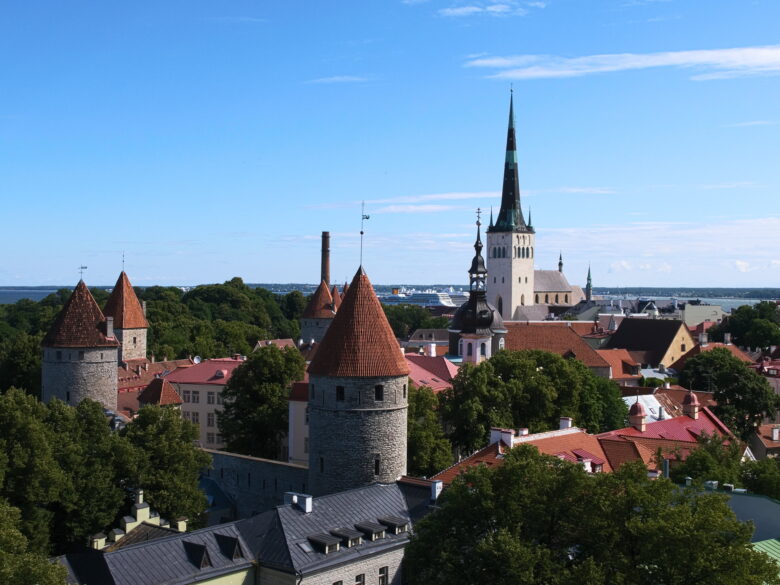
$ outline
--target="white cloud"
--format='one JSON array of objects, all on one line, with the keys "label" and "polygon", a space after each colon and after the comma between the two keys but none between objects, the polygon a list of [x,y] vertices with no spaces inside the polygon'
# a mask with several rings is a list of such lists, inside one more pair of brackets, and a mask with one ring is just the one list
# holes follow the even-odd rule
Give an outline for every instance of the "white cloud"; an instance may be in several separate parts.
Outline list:
[{"label": "white cloud", "polygon": [[438,10],[439,15],[447,17],[466,17],[478,15],[507,16],[523,16],[527,14],[529,8],[533,8],[540,9],[546,7],[546,2],[538,1],[531,1],[523,2],[516,0],[494,1],[480,1],[476,0],[468,4],[457,4]]},{"label": "white cloud", "polygon": [[747,76],[780,74],[780,45],[648,53],[624,53],[591,55],[571,58],[551,55],[529,55],[482,57],[467,60],[464,66],[500,69],[490,77],[504,79],[535,79],[575,77],[601,73],[665,67],[671,67],[704,71],[693,75],[692,80],[722,79]]},{"label": "white cloud", "polygon": [[755,121],[750,121],[735,123],[724,125],[724,127],[730,127],[734,128],[743,127],[762,126],[775,125],[778,123],[777,122],[768,120],[753,120]]},{"label": "white cloud", "polygon": [[735,260],[734,263],[736,269],[740,272],[745,273],[753,271],[758,268],[754,267],[748,262],[741,260]]},{"label": "white cloud", "polygon": [[349,83],[360,83],[368,81],[368,78],[364,77],[347,75],[341,75],[339,76],[333,76],[320,78],[309,80],[305,83],[316,84],[326,84]]}]

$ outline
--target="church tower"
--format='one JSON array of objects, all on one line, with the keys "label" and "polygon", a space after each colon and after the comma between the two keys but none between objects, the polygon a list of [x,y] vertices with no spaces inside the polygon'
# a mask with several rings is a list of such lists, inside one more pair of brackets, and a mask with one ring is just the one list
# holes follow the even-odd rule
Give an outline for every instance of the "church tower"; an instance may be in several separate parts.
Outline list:
[{"label": "church tower", "polygon": [[588,302],[592,302],[592,286],[591,269],[589,265],[587,277],[587,281],[585,291],[586,298],[584,299]]},{"label": "church tower", "polygon": [[487,231],[487,258],[490,275],[486,282],[487,300],[497,308],[503,319],[509,320],[514,318],[516,307],[534,304],[534,263],[535,231],[530,222],[526,223],[521,209],[513,107],[513,100],[511,96],[501,206],[499,214],[495,224],[491,223]]},{"label": "church tower", "polygon": [[104,316],[83,280],[80,281],[42,341],[42,399],[45,403],[55,398],[75,406],[86,398],[100,402],[106,409],[117,410],[117,365],[118,343],[113,330],[113,318]]},{"label": "church tower", "polygon": [[408,385],[408,366],[367,275],[361,267],[357,272],[309,367],[309,489],[314,496],[336,492],[377,482],[390,484],[406,473]]},{"label": "church tower", "polygon": [[485,285],[488,274],[481,252],[483,248],[480,231],[481,222],[477,219],[477,236],[474,247],[475,253],[469,272],[469,299],[456,310],[449,328],[449,355],[460,355],[464,363],[476,364],[488,359],[495,353],[504,348],[504,340],[507,332],[502,319],[496,308],[487,302]]},{"label": "church tower", "polygon": [[137,359],[147,359],[147,335],[148,323],[145,315],[145,311],[138,299],[126,273],[122,270],[103,310],[105,317],[113,317],[114,332],[119,343],[119,363]]}]

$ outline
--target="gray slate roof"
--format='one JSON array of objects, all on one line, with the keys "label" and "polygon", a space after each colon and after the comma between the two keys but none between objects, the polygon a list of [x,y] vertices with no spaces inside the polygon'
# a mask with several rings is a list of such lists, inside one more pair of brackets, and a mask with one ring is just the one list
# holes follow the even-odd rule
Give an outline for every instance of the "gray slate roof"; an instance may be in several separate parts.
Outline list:
[{"label": "gray slate roof", "polygon": [[572,288],[563,273],[556,270],[534,270],[534,292],[562,292],[567,293],[571,292]]}]

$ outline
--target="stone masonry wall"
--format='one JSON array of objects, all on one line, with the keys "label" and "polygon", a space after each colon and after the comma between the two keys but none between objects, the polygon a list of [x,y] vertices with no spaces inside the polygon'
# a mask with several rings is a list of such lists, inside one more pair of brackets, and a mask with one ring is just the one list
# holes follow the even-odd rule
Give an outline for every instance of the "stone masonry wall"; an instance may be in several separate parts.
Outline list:
[{"label": "stone masonry wall", "polygon": [[86,398],[98,401],[106,408],[115,411],[117,407],[117,348],[103,347],[105,348],[44,348],[42,358],[42,401],[47,402],[55,397],[72,405],[76,405]]},{"label": "stone masonry wall", "polygon": [[115,335],[120,344],[118,359],[121,361],[136,359],[145,359],[147,356],[147,328],[139,328],[137,329],[114,329]]},{"label": "stone masonry wall", "polygon": [[303,318],[301,321],[301,338],[305,343],[309,343],[312,339],[319,344],[333,320],[332,318]]},{"label": "stone masonry wall", "polygon": [[236,514],[238,518],[245,518],[265,511],[283,503],[283,493],[290,491],[307,493],[307,467],[276,461],[220,451],[205,449],[212,456],[212,468],[205,473],[236,503]]},{"label": "stone masonry wall", "polygon": [[[332,493],[377,482],[392,483],[406,473],[408,378],[404,376],[377,378],[339,378],[311,376],[309,387],[309,469],[310,493],[316,496]],[[375,400],[375,388],[378,384],[383,386],[383,400]],[[344,387],[343,400],[339,400],[338,386]],[[375,473],[378,458],[379,474]]]}]

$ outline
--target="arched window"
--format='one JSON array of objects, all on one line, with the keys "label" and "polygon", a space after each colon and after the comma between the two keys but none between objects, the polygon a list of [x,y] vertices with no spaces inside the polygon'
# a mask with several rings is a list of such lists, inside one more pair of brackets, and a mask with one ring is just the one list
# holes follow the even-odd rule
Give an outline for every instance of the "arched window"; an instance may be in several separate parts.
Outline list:
[{"label": "arched window", "polygon": [[505,341],[503,337],[499,338],[498,346],[499,350],[503,350],[505,347]]},{"label": "arched window", "polygon": [[533,248],[532,246],[530,249],[530,256],[532,259],[534,255]]},{"label": "arched window", "polygon": [[525,299],[524,295],[521,295],[521,305],[525,305]]},{"label": "arched window", "polygon": [[463,341],[461,338],[458,343],[458,355],[462,356],[463,354]]},{"label": "arched window", "polygon": [[499,313],[503,316],[503,302],[501,297],[498,297],[497,300],[496,306],[497,308]]},{"label": "arched window", "polygon": [[482,356],[486,356],[487,351],[486,350],[486,343],[482,342],[480,348],[480,355]]},{"label": "arched window", "polygon": [[467,354],[468,356],[472,356],[473,354],[473,347],[471,342],[467,343]]},{"label": "arched window", "polygon": [[565,303],[569,304],[569,296],[567,293],[565,296]]},{"label": "arched window", "polygon": [[549,303],[549,295],[547,294],[545,294],[545,303]]},{"label": "arched window", "polygon": [[527,246],[525,252],[526,253],[526,257],[529,258],[530,256],[530,250]]},{"label": "arched window", "polygon": [[559,302],[559,296],[557,293],[555,296],[555,303],[558,304]]},{"label": "arched window", "polygon": [[539,300],[539,296],[537,293],[535,296],[535,302],[537,305],[540,301]]}]

